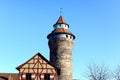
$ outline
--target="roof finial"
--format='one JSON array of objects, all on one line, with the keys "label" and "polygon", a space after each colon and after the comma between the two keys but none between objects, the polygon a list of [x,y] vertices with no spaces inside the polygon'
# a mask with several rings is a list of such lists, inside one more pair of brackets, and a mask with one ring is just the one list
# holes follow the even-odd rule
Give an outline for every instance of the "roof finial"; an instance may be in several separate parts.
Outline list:
[{"label": "roof finial", "polygon": [[62,9],[64,8],[60,8],[60,15],[62,15]]}]

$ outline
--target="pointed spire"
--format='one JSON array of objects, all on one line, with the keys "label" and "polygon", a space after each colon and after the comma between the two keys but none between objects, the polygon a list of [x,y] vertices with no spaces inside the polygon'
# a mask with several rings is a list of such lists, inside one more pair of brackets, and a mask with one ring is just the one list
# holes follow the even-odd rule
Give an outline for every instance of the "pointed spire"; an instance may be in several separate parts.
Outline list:
[{"label": "pointed spire", "polygon": [[62,16],[60,16],[57,22],[55,22],[57,23],[53,25],[60,24],[67,24],[65,20],[64,20]]}]

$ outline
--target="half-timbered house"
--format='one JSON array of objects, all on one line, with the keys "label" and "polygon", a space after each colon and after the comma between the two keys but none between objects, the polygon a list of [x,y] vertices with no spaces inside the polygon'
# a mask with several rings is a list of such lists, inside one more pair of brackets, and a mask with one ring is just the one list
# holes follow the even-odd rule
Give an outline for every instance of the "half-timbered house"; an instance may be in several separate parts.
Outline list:
[{"label": "half-timbered house", "polygon": [[58,76],[60,72],[60,70],[55,66],[51,63],[44,57],[39,53],[38,53],[26,62],[16,68],[19,72],[19,80],[58,80]]}]

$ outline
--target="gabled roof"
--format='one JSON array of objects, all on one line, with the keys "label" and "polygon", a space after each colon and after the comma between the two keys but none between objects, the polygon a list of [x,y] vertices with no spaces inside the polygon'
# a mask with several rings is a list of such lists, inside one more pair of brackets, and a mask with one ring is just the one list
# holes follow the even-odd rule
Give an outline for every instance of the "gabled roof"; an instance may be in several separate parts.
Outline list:
[{"label": "gabled roof", "polygon": [[68,25],[65,20],[64,20],[62,16],[60,16],[58,20],[53,26],[55,26],[57,24],[67,24]]},{"label": "gabled roof", "polygon": [[17,67],[16,68],[17,70],[21,70],[19,69],[26,64],[32,59],[36,56],[38,55],[40,57],[47,62],[47,64],[51,65],[52,66],[56,69],[59,74],[60,70],[59,68],[58,68],[49,61],[43,56],[38,52],[38,53],[31,58],[29,60]]}]

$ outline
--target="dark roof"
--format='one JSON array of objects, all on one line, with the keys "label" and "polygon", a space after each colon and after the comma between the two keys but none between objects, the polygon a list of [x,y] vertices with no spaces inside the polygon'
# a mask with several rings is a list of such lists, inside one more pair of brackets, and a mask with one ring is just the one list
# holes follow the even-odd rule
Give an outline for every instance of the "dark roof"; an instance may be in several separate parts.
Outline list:
[{"label": "dark roof", "polygon": [[38,52],[38,53],[31,58],[27,61],[16,68],[18,70],[24,65],[28,62],[34,57],[37,55],[39,56],[49,64],[55,68],[58,72],[59,74],[60,71],[61,70],[49,61],[43,56]]}]

